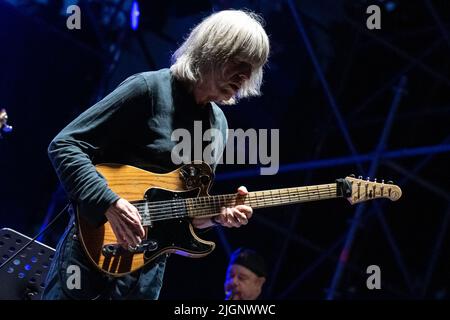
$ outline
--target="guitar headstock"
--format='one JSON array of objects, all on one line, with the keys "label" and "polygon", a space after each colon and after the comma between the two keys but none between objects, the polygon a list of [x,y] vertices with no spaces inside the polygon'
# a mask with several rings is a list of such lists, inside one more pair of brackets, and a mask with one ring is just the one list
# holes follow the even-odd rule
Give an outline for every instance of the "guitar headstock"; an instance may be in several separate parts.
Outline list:
[{"label": "guitar headstock", "polygon": [[348,176],[344,179],[351,185],[351,197],[347,197],[351,204],[354,204],[370,200],[381,198],[386,198],[392,201],[396,201],[402,196],[402,192],[400,187],[394,184],[390,181],[385,184],[384,180],[377,182],[375,178],[374,181],[367,180],[363,180],[361,176],[358,179],[353,176]]}]

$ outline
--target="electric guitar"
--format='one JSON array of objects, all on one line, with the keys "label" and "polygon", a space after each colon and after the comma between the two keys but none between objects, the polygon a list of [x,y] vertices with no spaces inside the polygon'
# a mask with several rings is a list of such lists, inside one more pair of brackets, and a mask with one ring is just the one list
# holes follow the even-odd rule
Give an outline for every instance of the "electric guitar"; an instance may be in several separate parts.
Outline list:
[{"label": "electric guitar", "polygon": [[125,249],[119,244],[108,221],[100,227],[94,227],[86,222],[77,210],[79,238],[88,257],[98,269],[112,276],[121,276],[139,269],[164,253],[173,253],[189,257],[203,257],[214,251],[215,242],[202,240],[196,235],[190,219],[197,217],[211,217],[219,214],[221,207],[234,206],[238,204],[246,204],[255,209],[267,207],[345,197],[353,204],[380,198],[387,198],[393,201],[398,200],[402,194],[401,189],[395,185],[359,179],[351,176],[338,180],[334,183],[251,192],[244,196],[236,194],[207,195],[213,179],[213,173],[209,165],[203,162],[191,162],[167,174],[157,174],[131,166],[118,164],[100,164],[96,166],[97,171],[105,178],[109,186],[114,192],[134,205],[140,213],[146,236],[138,247]]}]

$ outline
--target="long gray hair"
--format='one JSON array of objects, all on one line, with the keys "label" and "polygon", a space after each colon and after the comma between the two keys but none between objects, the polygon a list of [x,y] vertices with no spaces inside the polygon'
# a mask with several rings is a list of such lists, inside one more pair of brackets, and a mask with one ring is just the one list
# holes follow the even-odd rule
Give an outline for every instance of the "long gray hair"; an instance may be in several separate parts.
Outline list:
[{"label": "long gray hair", "polygon": [[[249,80],[245,81],[237,94],[239,98],[259,95],[263,76],[263,67],[268,59],[270,49],[268,37],[262,26],[263,22],[259,16],[251,12],[246,12],[238,10],[225,10],[213,14],[207,17],[193,29],[185,41],[175,52],[172,56],[171,72],[177,78],[193,84],[201,80],[203,75],[219,72],[227,61],[236,61],[249,63],[253,69]],[[235,103],[235,97],[233,97],[225,104],[231,104]]]}]

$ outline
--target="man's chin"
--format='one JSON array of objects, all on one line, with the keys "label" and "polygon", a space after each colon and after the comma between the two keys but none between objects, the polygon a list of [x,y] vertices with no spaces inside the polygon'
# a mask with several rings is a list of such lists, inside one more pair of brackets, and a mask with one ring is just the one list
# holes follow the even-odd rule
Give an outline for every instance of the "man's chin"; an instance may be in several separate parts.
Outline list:
[{"label": "man's chin", "polygon": [[236,293],[234,294],[233,294],[230,300],[243,300],[242,295],[241,297],[240,293]]},{"label": "man's chin", "polygon": [[242,297],[241,293],[240,292],[232,291],[231,290],[226,292],[226,296],[225,299],[228,300],[243,300]]}]

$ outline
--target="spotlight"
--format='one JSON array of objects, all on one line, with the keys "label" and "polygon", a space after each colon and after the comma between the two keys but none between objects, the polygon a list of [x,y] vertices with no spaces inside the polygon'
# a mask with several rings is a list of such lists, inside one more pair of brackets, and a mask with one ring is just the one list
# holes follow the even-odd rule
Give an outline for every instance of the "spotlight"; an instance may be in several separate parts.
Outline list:
[{"label": "spotlight", "polygon": [[393,1],[388,1],[387,3],[386,1],[385,7],[388,12],[391,12],[395,10],[397,6],[397,4]]},{"label": "spotlight", "polygon": [[139,15],[140,15],[138,2],[135,0],[132,4],[130,15],[131,28],[134,30],[137,30],[139,23]]}]

